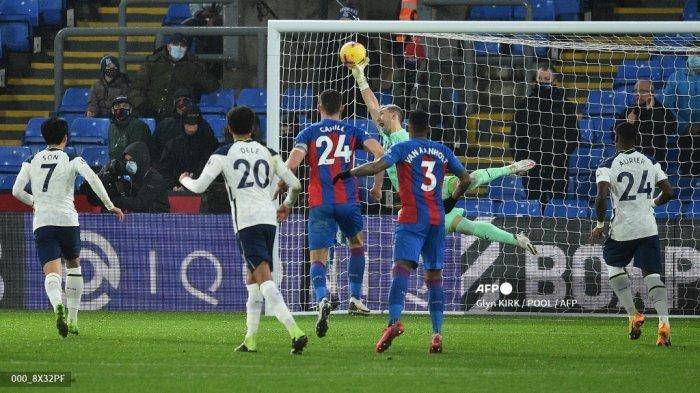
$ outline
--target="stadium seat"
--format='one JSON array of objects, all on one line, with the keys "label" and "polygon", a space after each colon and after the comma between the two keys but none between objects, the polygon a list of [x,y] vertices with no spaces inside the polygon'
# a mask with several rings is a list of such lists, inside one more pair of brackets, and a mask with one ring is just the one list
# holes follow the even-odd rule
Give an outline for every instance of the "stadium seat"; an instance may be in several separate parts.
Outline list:
[{"label": "stadium seat", "polygon": [[266,113],[267,102],[267,98],[266,89],[258,88],[243,88],[240,93],[237,100],[237,105],[242,105],[247,106],[257,113]]},{"label": "stadium seat", "polygon": [[665,34],[655,35],[653,39],[653,45],[658,46],[665,47],[694,46],[695,38],[694,34],[690,33],[678,33],[676,34]]},{"label": "stadium seat", "polygon": [[220,115],[203,115],[204,120],[209,124],[213,131],[215,136],[220,142],[224,141],[225,134],[226,132],[227,122],[226,118]]},{"label": "stadium seat", "polygon": [[685,176],[670,175],[668,179],[675,192],[678,199],[682,201],[691,201],[696,200],[700,201],[700,178],[686,177]]},{"label": "stadium seat", "polygon": [[259,134],[257,138],[256,139],[264,142],[266,141],[267,131],[267,116],[264,114],[260,114],[259,116],[258,114],[259,126]]},{"label": "stadium seat", "polygon": [[645,60],[625,60],[617,67],[617,72],[614,78],[614,87],[618,87],[628,85],[634,85],[639,79],[652,79],[652,62]]},{"label": "stadium seat", "polygon": [[230,109],[235,105],[235,91],[232,89],[221,89],[214,92],[203,94],[200,99],[199,107],[203,114],[220,114],[225,116]]},{"label": "stadium seat", "polygon": [[17,176],[12,174],[3,174],[5,175],[0,175],[0,190],[6,191],[7,190],[12,190],[15,181]]},{"label": "stadium seat", "polygon": [[281,105],[281,109],[287,111],[310,111],[314,109],[314,94],[310,87],[308,88],[287,88],[283,93]]},{"label": "stadium seat", "polygon": [[66,0],[39,0],[38,3],[39,17],[41,25],[57,26],[61,26],[63,23],[63,13],[66,8]]},{"label": "stadium seat", "polygon": [[658,62],[661,71],[661,77],[662,81],[666,81],[673,73],[679,70],[683,70],[687,69],[687,57],[683,56],[664,55],[652,56],[652,59]]},{"label": "stadium seat", "polygon": [[33,34],[33,30],[30,21],[23,15],[0,15],[0,34],[4,47],[12,51],[21,52],[29,52],[32,47],[30,40]]},{"label": "stadium seat", "polygon": [[380,105],[388,105],[393,103],[393,96],[391,92],[391,90],[384,90],[379,92],[375,92],[375,95]]},{"label": "stadium seat", "polygon": [[72,121],[69,131],[69,144],[73,145],[107,145],[108,141],[108,131],[110,123],[110,119],[96,118],[78,118]]},{"label": "stadium seat", "polygon": [[480,199],[468,198],[466,199],[462,198],[456,204],[456,208],[462,208],[465,210],[467,217],[488,216],[492,215],[493,211],[493,204],[491,200],[479,198]]},{"label": "stadium seat", "polygon": [[[547,37],[546,35],[536,34],[532,34],[525,36],[517,35],[514,37],[531,40],[542,41],[543,46],[537,46],[533,47],[535,56],[541,58],[547,58],[548,56],[549,49],[546,45]],[[521,44],[512,44],[510,48],[510,53],[513,55],[520,56],[525,55],[525,46]]]},{"label": "stadium seat", "polygon": [[592,213],[588,199],[551,199],[545,206],[544,213],[544,217],[571,218],[590,218]]},{"label": "stadium seat", "polygon": [[172,4],[169,6],[165,16],[162,22],[162,25],[167,26],[179,25],[185,20],[191,17],[189,6],[189,4],[185,3],[179,4]]},{"label": "stadium seat", "polygon": [[683,13],[683,21],[695,21],[700,20],[700,13],[698,9],[698,2],[695,0],[686,0]]},{"label": "stadium seat", "polygon": [[149,127],[151,134],[154,134],[156,126],[156,122],[154,118],[140,118],[140,120],[144,122]]},{"label": "stadium seat", "polygon": [[605,158],[612,156],[614,153],[614,148],[610,147],[605,148],[601,147],[592,147],[578,147],[569,158],[569,173],[579,173],[583,172],[586,173],[595,171]]},{"label": "stadium seat", "polygon": [[[2,34],[0,34],[0,60],[4,59],[4,54],[3,45]],[[1,26],[0,28],[1,30]]]},{"label": "stadium seat", "polygon": [[576,21],[580,20],[580,0],[555,0],[555,9],[556,19],[560,21]]},{"label": "stadium seat", "polygon": [[17,174],[21,168],[22,163],[31,157],[31,151],[28,147],[22,146],[0,146],[0,174]]},{"label": "stadium seat", "polygon": [[509,6],[500,6],[493,5],[489,6],[472,6],[470,9],[469,20],[491,20],[498,21],[496,20],[504,21],[513,20],[513,7]]},{"label": "stadium seat", "polygon": [[494,42],[490,42],[474,41],[473,44],[474,51],[476,52],[476,55],[485,56],[483,55],[500,54],[500,43]]},{"label": "stadium seat", "polygon": [[591,199],[595,197],[597,193],[597,187],[595,181],[595,173],[591,172],[584,173],[581,173],[568,177],[567,188],[567,199],[584,199],[586,198]]},{"label": "stadium seat", "polygon": [[103,167],[105,165],[109,162],[109,152],[107,147],[85,147],[82,152],[81,157],[86,161],[88,165],[94,169]]},{"label": "stadium seat", "polygon": [[[530,0],[530,3],[533,9],[533,20],[538,21],[554,21],[556,18],[556,11],[555,0]],[[525,20],[525,8],[522,6],[513,6],[513,20]]]},{"label": "stadium seat", "polygon": [[700,219],[700,201],[692,201],[694,202],[687,203],[683,205],[683,207],[682,214],[683,218],[694,219]]},{"label": "stadium seat", "polygon": [[526,198],[526,194],[521,177],[507,176],[496,180],[489,184],[489,192],[488,190],[489,199],[494,200],[522,200]]},{"label": "stadium seat", "polygon": [[11,20],[20,18],[17,18],[23,16],[28,20],[32,27],[35,27],[39,26],[39,7],[38,0],[4,0],[0,2],[0,21],[6,20],[6,18]]},{"label": "stadium seat", "polygon": [[23,138],[23,144],[28,145],[39,144],[43,146],[45,143],[44,139],[41,133],[41,126],[46,119],[42,117],[36,117],[29,120],[27,124]]},{"label": "stadium seat", "polygon": [[615,123],[615,119],[611,117],[593,117],[589,118],[587,117],[578,121],[579,133],[579,142],[592,145],[608,142],[613,140],[612,136]]},{"label": "stadium seat", "polygon": [[527,200],[521,201],[510,200],[506,201],[495,201],[493,204],[493,214],[500,216],[509,217],[520,216],[537,217],[541,217],[541,205],[539,201],[535,200]]},{"label": "stadium seat", "polygon": [[672,219],[679,218],[681,214],[682,208],[682,202],[676,199],[674,199],[665,204],[654,209],[655,214],[656,218],[665,219]]},{"label": "stadium seat", "polygon": [[615,90],[594,90],[590,91],[587,99],[587,103],[584,109],[584,114],[590,117],[595,117],[599,115],[612,115],[620,113],[623,113],[627,106],[633,103],[634,97],[633,86],[628,87],[622,87]]},{"label": "stadium seat", "polygon": [[83,114],[87,111],[89,92],[90,88],[68,88],[64,93],[61,103],[58,110],[59,113],[78,113]]}]

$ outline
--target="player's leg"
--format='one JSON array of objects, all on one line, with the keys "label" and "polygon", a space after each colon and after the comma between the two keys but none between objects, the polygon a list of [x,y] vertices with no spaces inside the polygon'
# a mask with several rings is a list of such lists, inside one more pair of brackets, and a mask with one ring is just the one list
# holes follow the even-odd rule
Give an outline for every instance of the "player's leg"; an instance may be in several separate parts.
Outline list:
[{"label": "player's leg", "polygon": [[63,303],[61,253],[60,244],[56,236],[56,229],[59,227],[47,226],[43,226],[34,231],[36,248],[39,260],[43,265],[43,270],[45,277],[44,285],[46,293],[53,308],[56,320],[56,326],[60,335],[65,338],[68,333],[68,327],[66,321],[67,312]]},{"label": "player's leg", "polygon": [[474,221],[464,217],[465,209],[455,208],[445,216],[445,225],[447,233],[455,232],[466,235],[473,235],[483,240],[488,240],[516,246],[528,251],[534,255],[538,255],[538,250],[530,241],[528,237],[521,233],[517,234],[512,234],[497,227],[489,222],[481,221]]},{"label": "player's leg", "polygon": [[354,204],[350,205],[335,205],[335,218],[342,232],[348,240],[349,252],[350,256],[348,264],[348,283],[350,295],[348,306],[349,313],[353,315],[367,315],[370,311],[362,302],[362,291],[365,268],[365,250],[362,232],[363,226],[363,219],[361,213],[359,204]]},{"label": "player's leg", "polygon": [[326,265],[329,255],[328,250],[334,243],[337,226],[333,216],[333,207],[324,205],[313,208],[309,210],[308,231],[308,240],[310,251],[311,266],[310,267],[310,274],[316,300],[318,307],[318,316],[316,326],[316,333],[318,337],[324,337],[328,329],[328,321],[332,308],[329,298],[326,280],[327,269]]},{"label": "player's leg", "polygon": [[246,305],[246,327],[247,329],[244,342],[237,347],[234,351],[241,352],[257,352],[256,336],[259,326],[263,303],[263,296],[259,285],[254,278],[250,269],[246,269],[246,286],[248,294]]},{"label": "player's leg", "polygon": [[84,283],[79,259],[81,244],[79,227],[61,227],[60,240],[61,252],[67,262],[65,289],[66,304],[68,311],[68,332],[76,335],[79,333],[78,326],[78,313],[80,306]]},{"label": "player's leg", "polygon": [[444,226],[431,226],[421,252],[422,256],[425,273],[424,272],[425,283],[428,290],[428,306],[432,324],[433,334],[429,348],[429,353],[442,353],[442,325],[444,317],[445,297],[443,282],[442,270],[444,266],[445,231]]},{"label": "player's leg", "polygon": [[660,276],[662,270],[660,246],[658,235],[637,240],[639,243],[635,255],[634,265],[641,268],[644,277],[644,281],[648,292],[649,300],[656,310],[659,319],[657,345],[662,346],[671,346],[669,315],[667,295],[667,289]]},{"label": "player's leg", "polygon": [[634,246],[633,242],[619,242],[609,238],[603,243],[603,257],[608,268],[609,282],[620,303],[624,308],[628,316],[629,328],[629,338],[636,341],[641,335],[641,328],[645,320],[644,316],[637,311],[631,291],[631,282],[628,274],[625,268],[631,260],[634,253]]}]

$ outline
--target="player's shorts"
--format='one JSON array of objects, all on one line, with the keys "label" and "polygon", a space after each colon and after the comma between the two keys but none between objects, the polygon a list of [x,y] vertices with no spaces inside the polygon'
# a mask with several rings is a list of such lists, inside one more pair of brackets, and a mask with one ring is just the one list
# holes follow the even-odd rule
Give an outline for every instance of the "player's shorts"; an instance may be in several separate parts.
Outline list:
[{"label": "player's shorts", "polygon": [[449,228],[456,217],[464,217],[465,211],[465,209],[454,207],[451,212],[445,215],[445,233],[451,233],[455,231]]},{"label": "player's shorts", "polygon": [[72,260],[79,257],[81,249],[80,230],[78,226],[67,227],[59,226],[44,226],[37,228],[34,232],[35,242],[39,260],[42,264],[58,259],[62,257],[68,260]]},{"label": "player's shorts", "polygon": [[271,271],[273,270],[273,259],[272,254],[276,231],[276,226],[267,224],[260,224],[240,229],[237,233],[238,244],[247,267],[252,273],[263,261],[267,262]]},{"label": "player's shorts", "polygon": [[603,245],[603,256],[607,265],[623,268],[627,266],[634,256],[634,262],[633,266],[652,273],[662,273],[660,243],[658,235],[653,236],[626,241],[616,241],[609,237],[606,240]]},{"label": "player's shorts", "polygon": [[335,204],[333,205],[322,205],[314,207],[309,210],[308,227],[308,241],[310,250],[324,249],[330,247],[334,244],[338,226],[345,237],[353,237],[362,231],[363,227],[363,218],[361,213],[359,204]]},{"label": "player's shorts", "polygon": [[402,260],[412,262],[417,266],[419,262],[419,256],[422,257],[423,265],[424,269],[436,270],[444,268],[444,255],[445,229],[444,225],[416,224],[405,224],[399,223],[395,231],[394,260]]}]

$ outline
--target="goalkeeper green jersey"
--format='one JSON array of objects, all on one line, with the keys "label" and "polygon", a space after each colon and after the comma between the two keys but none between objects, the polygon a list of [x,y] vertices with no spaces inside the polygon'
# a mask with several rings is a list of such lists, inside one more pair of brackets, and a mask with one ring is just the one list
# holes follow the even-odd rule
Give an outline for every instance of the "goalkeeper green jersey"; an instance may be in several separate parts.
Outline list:
[{"label": "goalkeeper green jersey", "polygon": [[[406,141],[410,139],[408,132],[404,128],[389,134],[383,132],[379,132],[382,139],[382,146],[385,151],[389,149],[393,146],[400,142]],[[386,170],[387,173],[394,189],[394,190],[398,192],[399,186],[396,167],[393,165]]]}]

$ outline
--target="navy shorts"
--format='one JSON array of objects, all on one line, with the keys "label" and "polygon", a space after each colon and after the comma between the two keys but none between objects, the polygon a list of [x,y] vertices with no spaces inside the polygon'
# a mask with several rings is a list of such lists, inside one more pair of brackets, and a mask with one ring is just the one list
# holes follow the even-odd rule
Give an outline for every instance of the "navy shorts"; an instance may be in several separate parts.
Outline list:
[{"label": "navy shorts", "polygon": [[43,264],[58,259],[62,257],[68,260],[72,260],[79,257],[81,248],[80,231],[79,227],[43,226],[34,230],[35,242],[39,261]]},{"label": "navy shorts", "polygon": [[419,256],[422,256],[424,270],[441,270],[444,266],[445,225],[417,224],[403,224],[399,223],[396,228],[395,233],[394,260],[402,260],[412,262],[417,266],[419,261]]},{"label": "navy shorts", "polygon": [[267,262],[271,271],[273,270],[273,259],[272,255],[277,226],[265,224],[260,224],[240,229],[237,234],[237,238],[242,255],[248,269],[252,272],[263,262]]},{"label": "navy shorts", "polygon": [[607,265],[623,268],[627,266],[634,256],[634,262],[633,266],[652,273],[662,273],[660,243],[658,235],[626,241],[616,241],[609,237],[606,240],[603,245],[603,256]]},{"label": "navy shorts", "polygon": [[308,235],[309,249],[312,250],[322,249],[330,247],[335,243],[336,234],[339,227],[345,237],[353,237],[363,230],[363,218],[361,213],[359,203],[347,204],[322,205],[314,207],[309,210],[308,227]]}]

